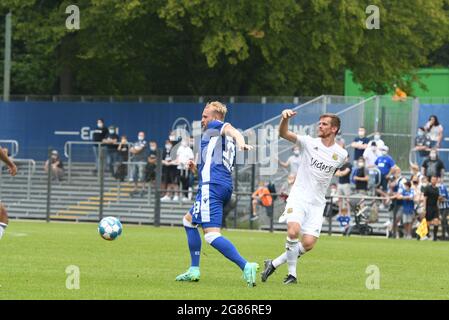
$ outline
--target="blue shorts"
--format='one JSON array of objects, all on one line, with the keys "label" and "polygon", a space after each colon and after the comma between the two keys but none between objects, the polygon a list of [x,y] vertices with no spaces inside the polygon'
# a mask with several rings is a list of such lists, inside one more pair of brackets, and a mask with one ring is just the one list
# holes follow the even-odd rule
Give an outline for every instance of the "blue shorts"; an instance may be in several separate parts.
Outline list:
[{"label": "blue shorts", "polygon": [[232,196],[232,188],[216,184],[206,184],[201,186],[196,196],[195,202],[189,212],[192,217],[192,224],[196,225],[200,225],[204,228],[216,227],[221,228],[222,225],[223,209]]}]

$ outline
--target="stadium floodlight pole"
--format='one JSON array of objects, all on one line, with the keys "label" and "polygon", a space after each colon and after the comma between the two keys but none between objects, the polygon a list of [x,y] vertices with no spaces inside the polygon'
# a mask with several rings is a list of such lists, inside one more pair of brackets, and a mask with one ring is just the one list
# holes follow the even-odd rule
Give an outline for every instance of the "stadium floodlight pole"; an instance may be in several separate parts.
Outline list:
[{"label": "stadium floodlight pole", "polygon": [[11,17],[12,15],[10,11],[6,16],[5,23],[5,46],[4,69],[4,75],[3,80],[4,78],[3,85],[4,83],[3,98],[4,102],[9,102],[10,86],[10,80],[11,58],[11,28],[12,30],[11,23]]},{"label": "stadium floodlight pole", "polygon": [[52,148],[51,145],[48,149],[48,161],[47,180],[47,194],[46,213],[46,221],[47,223],[50,222],[51,200],[51,181],[52,167],[51,158],[52,152]]}]

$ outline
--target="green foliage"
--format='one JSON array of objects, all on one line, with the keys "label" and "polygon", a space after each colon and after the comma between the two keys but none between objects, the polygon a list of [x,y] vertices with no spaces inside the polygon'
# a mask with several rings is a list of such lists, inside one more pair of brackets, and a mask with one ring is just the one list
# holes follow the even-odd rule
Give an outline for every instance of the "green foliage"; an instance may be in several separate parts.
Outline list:
[{"label": "green foliage", "polygon": [[[56,94],[60,93],[93,94],[248,95],[319,95],[323,93],[342,94],[344,69],[352,69],[355,79],[366,89],[382,94],[388,92],[393,84],[405,75],[408,80],[402,87],[410,87],[414,70],[420,67],[440,64],[445,58],[444,54],[434,54],[449,42],[449,0],[402,0],[398,1],[326,0],[295,1],[213,0],[81,0],[76,3],[80,8],[81,30],[67,30],[65,9],[73,1],[59,0],[3,0],[0,4],[0,15],[13,11],[13,48],[12,93]],[[364,26],[368,15],[365,10],[370,3],[380,7],[380,30],[369,30]],[[62,79],[70,79],[68,88],[61,86]]]}]

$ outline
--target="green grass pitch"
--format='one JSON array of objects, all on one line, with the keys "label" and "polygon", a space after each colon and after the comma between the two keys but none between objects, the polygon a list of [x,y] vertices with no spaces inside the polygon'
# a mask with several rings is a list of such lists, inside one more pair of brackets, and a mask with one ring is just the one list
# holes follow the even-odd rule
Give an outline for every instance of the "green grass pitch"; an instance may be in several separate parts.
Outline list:
[{"label": "green grass pitch", "polygon": [[[314,250],[301,257],[298,264],[299,285],[284,286],[282,281],[288,270],[285,265],[279,268],[266,283],[261,283],[259,276],[256,288],[247,288],[242,278],[240,269],[230,262],[203,241],[201,260],[201,280],[196,283],[182,283],[173,281],[177,275],[186,270],[190,260],[183,228],[124,225],[124,233],[118,240],[110,242],[101,239],[97,232],[97,224],[56,223],[12,221],[0,243],[0,299],[212,299],[259,299],[263,300],[278,299],[449,299],[449,242],[392,240],[377,238],[322,236]],[[265,258],[278,256],[283,250],[285,233],[238,231],[224,231],[223,234],[233,242],[243,256],[262,265]],[[66,289],[66,268],[71,264],[80,268],[80,288],[75,290]],[[378,266],[380,273],[380,288],[369,290],[366,286],[367,279],[371,274],[365,273],[370,265]]]}]

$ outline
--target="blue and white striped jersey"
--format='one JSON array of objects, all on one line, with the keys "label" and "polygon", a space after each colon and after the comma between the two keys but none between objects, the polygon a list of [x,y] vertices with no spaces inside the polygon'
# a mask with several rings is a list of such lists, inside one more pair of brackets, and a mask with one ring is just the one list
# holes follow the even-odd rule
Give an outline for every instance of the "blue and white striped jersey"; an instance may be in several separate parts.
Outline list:
[{"label": "blue and white striped jersey", "polygon": [[232,188],[232,173],[235,161],[236,150],[233,138],[222,135],[224,127],[228,124],[218,120],[214,120],[208,123],[207,128],[202,134],[200,156],[198,167],[199,171],[199,182],[200,186],[204,184],[220,184]]}]

